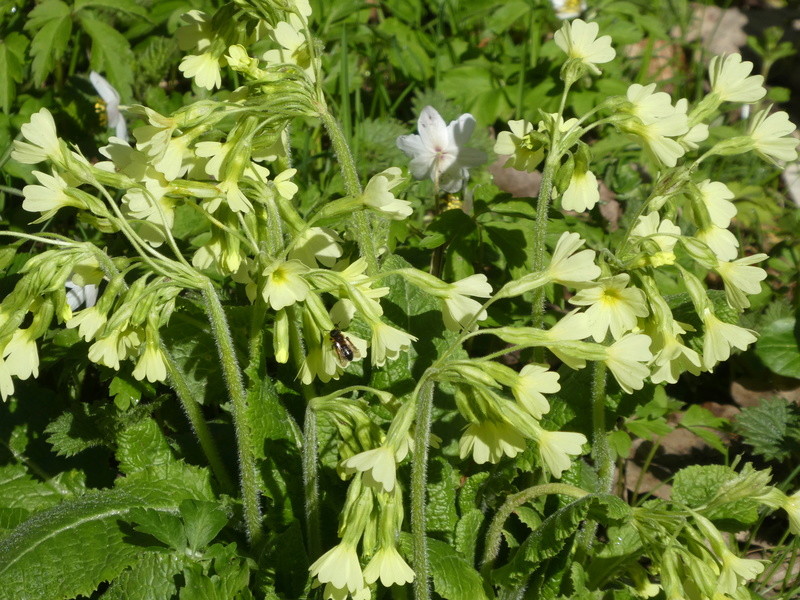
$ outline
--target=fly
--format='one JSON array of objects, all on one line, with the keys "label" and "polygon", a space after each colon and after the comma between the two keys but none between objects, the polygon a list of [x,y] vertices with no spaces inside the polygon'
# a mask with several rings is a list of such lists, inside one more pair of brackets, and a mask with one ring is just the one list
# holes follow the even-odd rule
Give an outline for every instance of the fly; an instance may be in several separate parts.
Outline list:
[{"label": "fly", "polygon": [[360,352],[353,344],[349,338],[345,336],[341,330],[334,328],[329,334],[333,351],[336,355],[339,364],[342,368],[346,368],[349,363],[355,359],[361,358]]}]

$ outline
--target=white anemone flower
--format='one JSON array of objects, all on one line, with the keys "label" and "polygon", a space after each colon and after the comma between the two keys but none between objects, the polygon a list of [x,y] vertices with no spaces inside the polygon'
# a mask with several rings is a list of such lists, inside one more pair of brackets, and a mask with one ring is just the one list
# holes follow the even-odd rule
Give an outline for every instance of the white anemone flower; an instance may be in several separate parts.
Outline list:
[{"label": "white anemone flower", "polygon": [[439,113],[432,106],[426,106],[421,112],[418,122],[418,135],[413,134],[397,137],[397,145],[411,160],[409,170],[416,179],[431,178],[443,192],[454,193],[460,191],[468,178],[470,168],[478,166],[486,160],[486,154],[481,150],[465,147],[475,127],[475,118],[469,114],[463,114],[457,119],[446,125]]},{"label": "white anemone flower", "polygon": [[96,302],[98,294],[98,286],[94,284],[78,285],[69,280],[65,281],[67,303],[72,311],[76,311],[82,306],[89,308],[93,307]]},{"label": "white anemone flower", "polygon": [[95,71],[91,71],[89,78],[93,86],[105,104],[108,126],[114,128],[116,137],[126,141],[128,140],[128,131],[126,121],[120,110],[120,96],[118,92],[105,78]]}]

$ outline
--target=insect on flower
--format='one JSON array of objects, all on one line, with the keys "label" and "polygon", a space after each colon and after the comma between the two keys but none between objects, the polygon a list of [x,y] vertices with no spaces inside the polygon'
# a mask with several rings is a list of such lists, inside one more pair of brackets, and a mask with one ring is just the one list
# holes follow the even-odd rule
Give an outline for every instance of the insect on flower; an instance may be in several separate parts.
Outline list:
[{"label": "insect on flower", "polygon": [[347,336],[346,337],[340,329],[335,328],[330,331],[329,335],[331,342],[332,348],[337,358],[338,363],[342,368],[346,368],[350,361],[361,358],[360,352]]}]

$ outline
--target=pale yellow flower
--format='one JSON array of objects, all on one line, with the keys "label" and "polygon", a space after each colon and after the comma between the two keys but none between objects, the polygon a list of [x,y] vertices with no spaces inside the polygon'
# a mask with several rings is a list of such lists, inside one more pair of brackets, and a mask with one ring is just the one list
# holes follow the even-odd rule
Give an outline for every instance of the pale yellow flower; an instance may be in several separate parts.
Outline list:
[{"label": "pale yellow flower", "polygon": [[48,160],[59,163],[64,161],[62,149],[58,138],[54,121],[50,112],[46,108],[42,108],[37,112],[32,114],[29,122],[21,126],[21,134],[28,142],[14,140],[14,148],[11,155],[13,159],[25,164],[34,164]]},{"label": "pale yellow flower", "polygon": [[534,418],[539,419],[550,410],[550,406],[544,394],[550,394],[558,392],[561,388],[558,373],[550,370],[545,366],[530,364],[523,367],[518,377],[511,387],[514,397]]},{"label": "pale yellow flower", "polygon": [[471,454],[476,464],[483,464],[487,462],[498,463],[504,455],[512,458],[525,449],[525,439],[517,429],[508,423],[500,422],[484,421],[479,423],[471,423],[466,429],[459,442],[459,452],[461,459],[465,458]]},{"label": "pale yellow flower", "polygon": [[796,127],[789,119],[788,114],[782,111],[770,114],[768,108],[757,113],[750,124],[748,134],[751,139],[757,153],[767,160],[777,160],[789,162],[797,160],[798,156],[797,149],[798,141],[792,135]]},{"label": "pale yellow flower", "polygon": [[767,276],[766,271],[759,267],[751,266],[767,259],[767,254],[758,254],[738,259],[732,262],[719,261],[715,269],[721,276],[725,285],[726,296],[729,303],[732,307],[741,310],[750,306],[750,302],[746,295],[758,294],[762,288],[760,284]]},{"label": "pale yellow flower", "polygon": [[605,363],[624,392],[630,394],[635,390],[642,389],[644,382],[651,371],[647,365],[653,358],[650,348],[652,341],[648,335],[629,333],[606,348],[606,356]]},{"label": "pale yellow flower", "polygon": [[266,277],[266,282],[262,290],[262,295],[267,303],[275,310],[279,310],[300,301],[303,301],[310,292],[310,286],[302,276],[309,268],[294,259],[286,262],[276,261],[266,268],[262,274]]},{"label": "pale yellow flower", "polygon": [[717,363],[728,359],[733,348],[744,350],[757,339],[753,332],[738,326],[721,321],[709,309],[705,309],[702,318],[704,326],[703,353],[703,365],[708,370],[712,370]]},{"label": "pale yellow flower", "polygon": [[382,585],[387,588],[393,585],[404,585],[413,581],[415,576],[414,572],[405,561],[393,545],[382,545],[365,568],[363,574],[365,581],[369,584],[373,583],[379,579]]},{"label": "pale yellow flower", "polygon": [[700,193],[700,197],[707,209],[713,225],[720,228],[727,228],[737,212],[736,206],[730,200],[734,199],[734,194],[723,182],[712,182],[709,178],[699,183],[697,187]]},{"label": "pale yellow flower", "polygon": [[602,342],[609,331],[614,340],[618,339],[625,333],[636,327],[638,318],[647,316],[649,312],[644,293],[636,287],[628,287],[631,278],[626,272],[615,276],[598,280],[597,285],[579,290],[569,302],[577,306],[588,306],[585,312],[589,327],[589,332],[596,342]]},{"label": "pale yellow flower", "polygon": [[750,75],[754,64],[748,61],[743,61],[740,54],[736,53],[726,56],[714,56],[709,63],[709,77],[713,93],[717,95],[721,101],[749,103],[755,102],[761,99],[767,94],[763,86],[764,78],[760,75]]},{"label": "pale yellow flower", "polygon": [[591,171],[576,171],[573,174],[569,184],[562,197],[561,205],[563,210],[570,210],[580,212],[592,209],[600,199],[599,188],[596,177]]},{"label": "pale yellow flower", "polygon": [[349,472],[362,472],[366,483],[374,485],[388,492],[394,491],[396,479],[396,462],[395,453],[389,446],[380,446],[380,447],[365,451],[350,457],[342,462],[342,466]]},{"label": "pale yellow flower", "polygon": [[580,59],[594,74],[599,75],[600,71],[595,65],[612,61],[616,54],[611,45],[611,37],[607,35],[598,38],[599,26],[596,22],[587,23],[580,19],[575,20],[564,24],[560,30],[554,34],[555,44],[572,59]]},{"label": "pale yellow flower", "polygon": [[563,285],[573,285],[577,283],[584,283],[596,279],[601,273],[600,268],[594,264],[595,251],[587,249],[576,252],[585,243],[577,233],[564,232],[559,239],[554,250],[550,263],[547,268],[547,274],[550,280]]},{"label": "pale yellow flower", "polygon": [[354,546],[343,541],[329,550],[314,562],[309,568],[311,576],[316,577],[320,583],[329,583],[337,588],[349,590],[351,593],[364,587],[363,575],[356,550]]}]

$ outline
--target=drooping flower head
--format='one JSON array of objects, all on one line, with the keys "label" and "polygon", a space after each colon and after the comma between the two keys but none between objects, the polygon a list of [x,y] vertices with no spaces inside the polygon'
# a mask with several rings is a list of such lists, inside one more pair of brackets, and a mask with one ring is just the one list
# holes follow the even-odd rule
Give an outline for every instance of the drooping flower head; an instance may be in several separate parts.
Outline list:
[{"label": "drooping flower head", "polygon": [[429,178],[438,184],[440,190],[451,193],[460,191],[468,178],[468,170],[483,163],[486,159],[485,153],[477,149],[465,147],[475,127],[475,119],[469,114],[465,114],[446,125],[439,113],[432,106],[426,106],[421,112],[418,122],[418,135],[413,134],[397,137],[397,145],[411,160],[409,168],[413,176],[417,179]]}]

